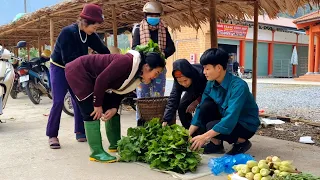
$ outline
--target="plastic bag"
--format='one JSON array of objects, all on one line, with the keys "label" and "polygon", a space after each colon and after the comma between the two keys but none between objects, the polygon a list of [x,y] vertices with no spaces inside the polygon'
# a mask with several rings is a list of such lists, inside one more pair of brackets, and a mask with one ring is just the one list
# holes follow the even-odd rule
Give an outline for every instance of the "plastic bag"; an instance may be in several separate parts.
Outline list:
[{"label": "plastic bag", "polygon": [[218,175],[223,172],[230,174],[235,172],[233,168],[231,168],[235,165],[242,164],[246,164],[247,161],[251,160],[255,160],[251,155],[247,154],[238,154],[238,155],[231,156],[233,155],[225,155],[221,157],[217,158],[211,158],[209,161],[208,165],[211,170],[212,173],[217,176]]}]

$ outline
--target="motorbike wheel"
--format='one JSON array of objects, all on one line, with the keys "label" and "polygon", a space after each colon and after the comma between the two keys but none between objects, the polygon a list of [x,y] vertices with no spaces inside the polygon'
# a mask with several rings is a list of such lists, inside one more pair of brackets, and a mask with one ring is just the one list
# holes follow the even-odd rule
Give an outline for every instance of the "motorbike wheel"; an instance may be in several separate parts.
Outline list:
[{"label": "motorbike wheel", "polygon": [[41,66],[44,71],[45,72],[42,72],[44,77],[43,80],[44,84],[45,82],[45,87],[46,87],[49,93],[47,95],[52,101],[52,94],[50,86],[50,75],[49,70],[45,65],[41,65]]},{"label": "motorbike wheel", "polygon": [[29,81],[27,86],[25,88],[27,94],[29,98],[32,102],[32,103],[37,104],[39,104],[41,100],[41,96],[39,90],[35,88],[35,87],[34,83]]},{"label": "motorbike wheel", "polygon": [[251,72],[247,74],[249,75],[246,76],[247,79],[252,79],[252,73]]},{"label": "motorbike wheel", "polygon": [[71,96],[69,93],[70,92],[68,92],[65,97],[64,100],[63,110],[66,114],[70,116],[74,116],[74,112],[72,103]]},{"label": "motorbike wheel", "polygon": [[13,99],[17,99],[17,95],[18,95],[17,91],[13,90],[11,90],[10,95],[12,98]]}]

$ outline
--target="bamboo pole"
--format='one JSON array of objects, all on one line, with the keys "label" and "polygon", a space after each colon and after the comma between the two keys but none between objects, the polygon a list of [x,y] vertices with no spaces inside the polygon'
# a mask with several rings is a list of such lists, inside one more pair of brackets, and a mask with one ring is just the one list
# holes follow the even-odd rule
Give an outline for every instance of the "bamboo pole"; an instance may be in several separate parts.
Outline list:
[{"label": "bamboo pole", "polygon": [[104,42],[107,47],[108,45],[108,33],[104,33],[105,42]]},{"label": "bamboo pole", "polygon": [[210,29],[211,37],[210,35],[211,44],[211,48],[218,48],[218,44],[217,29],[217,18],[216,9],[217,11],[216,6],[216,0],[209,0],[210,19]]},{"label": "bamboo pole", "polygon": [[54,24],[52,18],[50,20],[50,40],[51,52],[53,52],[54,48]]},{"label": "bamboo pole", "polygon": [[[42,52],[41,45],[41,34],[39,30],[38,32],[38,47],[39,57],[40,57]],[[40,18],[39,17],[39,22],[38,27],[40,30],[41,24]]]},{"label": "bamboo pole", "polygon": [[115,5],[113,5],[112,11],[113,25],[113,30],[114,42],[114,46],[117,47],[118,47],[118,42],[117,35],[118,33],[116,15]]},{"label": "bamboo pole", "polygon": [[29,62],[30,60],[30,45],[28,43],[27,50],[27,54],[28,58],[27,58]]},{"label": "bamboo pole", "polygon": [[257,45],[258,35],[258,12],[259,8],[258,6],[258,2],[257,0],[254,4],[254,28],[253,45],[253,69],[252,86],[252,93],[255,100],[256,100],[257,84],[257,50],[258,43]]}]

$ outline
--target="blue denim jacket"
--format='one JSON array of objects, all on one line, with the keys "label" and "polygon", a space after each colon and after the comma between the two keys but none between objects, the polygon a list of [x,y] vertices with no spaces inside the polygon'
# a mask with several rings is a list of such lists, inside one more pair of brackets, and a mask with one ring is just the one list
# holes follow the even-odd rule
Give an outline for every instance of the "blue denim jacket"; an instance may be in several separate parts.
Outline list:
[{"label": "blue denim jacket", "polygon": [[260,124],[258,107],[252,95],[246,82],[240,78],[232,75],[231,73],[227,72],[224,79],[220,85],[215,81],[208,81],[206,87],[202,96],[201,102],[197,108],[191,124],[199,127],[203,125],[198,117],[199,117],[200,108],[202,104],[206,98],[211,98],[215,101],[219,108],[222,118],[220,122],[213,127],[213,130],[219,133],[227,135],[231,133],[237,124],[238,123],[248,130],[252,132],[256,132]]}]

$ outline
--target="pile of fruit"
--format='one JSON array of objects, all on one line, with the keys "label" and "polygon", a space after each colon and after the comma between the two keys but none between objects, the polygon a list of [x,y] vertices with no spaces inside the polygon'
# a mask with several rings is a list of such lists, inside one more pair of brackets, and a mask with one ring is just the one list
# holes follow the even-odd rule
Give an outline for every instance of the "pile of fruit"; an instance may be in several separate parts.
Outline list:
[{"label": "pile of fruit", "polygon": [[245,164],[236,165],[232,168],[236,171],[239,176],[244,177],[249,180],[269,180],[280,177],[284,178],[292,174],[296,174],[298,173],[297,169],[293,166],[292,161],[281,161],[279,157],[275,156],[269,156],[264,160],[260,160],[259,162],[251,160],[249,161]]}]

